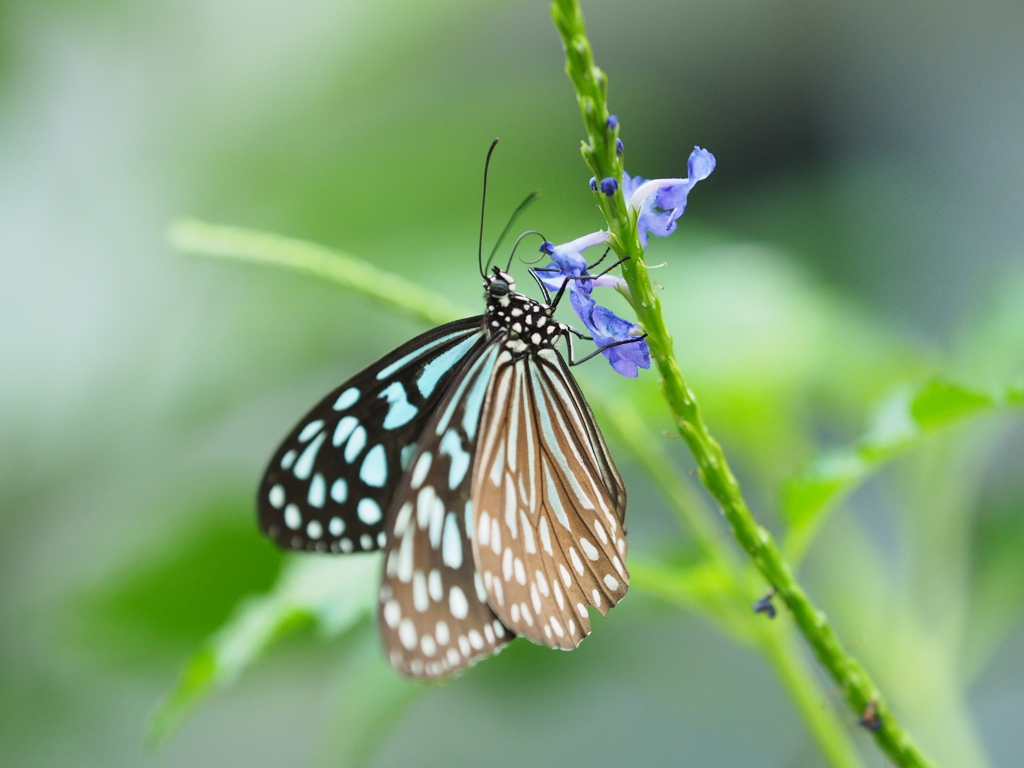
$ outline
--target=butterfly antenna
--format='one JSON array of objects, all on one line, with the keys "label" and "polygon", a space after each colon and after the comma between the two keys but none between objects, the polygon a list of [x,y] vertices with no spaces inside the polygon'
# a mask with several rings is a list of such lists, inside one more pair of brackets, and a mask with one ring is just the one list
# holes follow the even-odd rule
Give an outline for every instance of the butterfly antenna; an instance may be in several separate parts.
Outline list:
[{"label": "butterfly antenna", "polygon": [[[523,239],[531,235],[538,235],[543,241],[547,241],[542,233],[534,230],[530,230],[523,233],[517,238],[510,254],[507,266],[505,271],[508,272],[517,249]],[[521,258],[520,260],[526,264],[534,264],[546,258],[546,255],[542,253],[540,257],[532,261],[529,261]]]},{"label": "butterfly antenna", "polygon": [[482,245],[484,229],[484,223],[486,202],[487,182],[489,165],[491,158],[499,139],[495,138],[491,144],[486,155],[484,172],[479,235],[478,246],[478,267],[480,271],[481,277],[485,277],[485,273],[482,260]]},{"label": "butterfly antenna", "polygon": [[[535,190],[522,201],[512,214],[508,222],[499,236],[490,254],[484,269],[489,269],[490,265],[493,260],[498,249],[519,216],[541,193]],[[511,263],[511,256],[509,260],[509,266]]]}]

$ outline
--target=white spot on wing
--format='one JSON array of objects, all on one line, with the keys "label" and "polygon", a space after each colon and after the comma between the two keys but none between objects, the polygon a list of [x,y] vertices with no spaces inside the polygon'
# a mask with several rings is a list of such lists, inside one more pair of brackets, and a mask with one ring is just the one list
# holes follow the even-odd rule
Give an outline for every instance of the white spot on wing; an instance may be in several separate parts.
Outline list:
[{"label": "white spot on wing", "polygon": [[413,575],[412,587],[414,607],[420,612],[425,612],[429,605],[426,578],[422,570],[416,570]]},{"label": "white spot on wing", "polygon": [[367,525],[373,525],[379,522],[382,517],[381,507],[372,499],[368,498],[364,498],[358,503],[357,512],[358,517]]},{"label": "white spot on wing", "polygon": [[275,508],[279,509],[283,507],[286,499],[284,487],[278,484],[271,488],[268,494],[268,498],[271,505]]},{"label": "white spot on wing", "polygon": [[584,570],[583,564],[576,551],[574,547],[570,547],[569,550],[571,560],[574,567],[577,572],[581,575],[583,574]]},{"label": "white spot on wing", "polygon": [[442,557],[444,564],[453,569],[457,569],[461,567],[463,558],[461,538],[461,534],[457,526],[456,518],[454,513],[449,512],[445,518],[443,538]]},{"label": "white spot on wing", "polygon": [[401,619],[399,626],[399,639],[403,646],[408,650],[412,650],[417,644],[417,635],[415,626],[410,618]]},{"label": "white spot on wing", "polygon": [[432,462],[432,455],[428,452],[424,452],[418,458],[410,480],[410,485],[413,490],[418,489],[422,484],[426,477]]},{"label": "white spot on wing", "polygon": [[590,541],[584,537],[580,537],[580,544],[586,555],[591,561],[596,561],[599,557],[599,553],[595,546]]},{"label": "white spot on wing", "polygon": [[427,582],[428,586],[428,592],[431,598],[436,602],[440,602],[443,598],[443,585],[441,575],[439,570],[435,568],[430,571]]},{"label": "white spot on wing", "polygon": [[449,605],[452,615],[458,619],[465,619],[468,614],[468,602],[465,594],[461,588],[457,586],[453,586],[450,590],[449,595]]},{"label": "white spot on wing", "polygon": [[293,530],[297,530],[302,525],[302,517],[299,508],[294,504],[288,504],[284,511],[284,521],[287,527]]}]

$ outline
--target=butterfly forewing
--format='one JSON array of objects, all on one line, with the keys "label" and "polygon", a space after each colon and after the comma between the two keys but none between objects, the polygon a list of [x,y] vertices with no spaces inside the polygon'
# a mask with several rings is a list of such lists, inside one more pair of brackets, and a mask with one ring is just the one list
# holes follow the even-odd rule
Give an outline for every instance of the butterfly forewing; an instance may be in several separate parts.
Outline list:
[{"label": "butterfly forewing", "polygon": [[591,412],[558,352],[549,348],[516,360],[504,352],[492,377],[483,415],[484,426],[476,453],[473,483],[473,504],[475,515],[474,557],[494,611],[508,628],[541,644],[564,649],[575,648],[590,631],[587,607],[592,604],[604,614],[624,596],[628,582],[624,526],[625,490]]},{"label": "butterfly forewing", "polygon": [[481,317],[472,317],[433,329],[400,347],[331,392],[298,423],[274,455],[260,485],[258,501],[260,527],[282,547],[333,552],[370,551],[384,546],[384,517],[421,432],[460,368],[485,344]]},{"label": "butterfly forewing", "polygon": [[396,668],[412,676],[434,677],[448,675],[499,649],[513,637],[488,605],[487,595],[473,560],[472,529],[472,460],[479,431],[482,402],[500,349],[493,343],[460,370],[460,379],[451,383],[451,393],[441,403],[423,431],[408,471],[399,482],[388,518],[385,565],[379,603],[379,622],[390,663]]}]

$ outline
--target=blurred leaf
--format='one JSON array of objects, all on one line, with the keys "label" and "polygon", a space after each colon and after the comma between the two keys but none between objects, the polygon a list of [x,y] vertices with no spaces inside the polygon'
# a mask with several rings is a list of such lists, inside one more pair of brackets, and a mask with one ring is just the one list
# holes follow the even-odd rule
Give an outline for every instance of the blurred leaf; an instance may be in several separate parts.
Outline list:
[{"label": "blurred leaf", "polygon": [[222,623],[242,596],[269,588],[280,571],[281,553],[254,532],[252,520],[252,500],[247,494],[216,499],[201,508],[183,536],[155,555],[150,553],[136,559],[75,601],[73,613],[82,617],[76,629],[85,633],[85,641],[115,654],[119,664],[140,660],[147,661],[171,648],[177,653],[213,631]]},{"label": "blurred leaf", "polygon": [[735,579],[731,573],[719,564],[704,561],[689,565],[672,566],[631,556],[629,564],[631,587],[645,591],[681,605],[705,617],[740,643],[753,643],[749,609],[739,598],[739,593]]},{"label": "blurred leaf", "polygon": [[276,640],[302,626],[313,623],[326,636],[337,636],[349,629],[370,612],[376,603],[376,585],[379,578],[380,558],[376,555],[354,555],[338,558],[299,555],[291,558],[270,593],[243,601],[229,620],[186,664],[175,687],[160,703],[149,724],[148,741],[158,743],[170,736],[194,707],[210,692],[228,686]]},{"label": "blurred leaf", "polygon": [[969,683],[984,668],[994,652],[1019,623],[1024,613],[1024,559],[1020,556],[1024,549],[1024,519],[1021,498],[1017,492],[1001,514],[982,516],[975,538],[975,569],[972,580],[972,598],[970,602],[970,618],[967,624],[968,640],[962,678]]},{"label": "blurred leaf", "polygon": [[973,415],[1021,405],[1020,388],[1014,384],[992,392],[977,390],[941,379],[931,379],[916,390],[902,389],[884,402],[867,433],[850,448],[828,453],[818,458],[810,467],[787,483],[783,492],[783,510],[790,527],[786,540],[786,551],[791,562],[799,561],[828,512],[842,499],[893,456],[915,445],[928,433]]},{"label": "blurred leaf", "polygon": [[[915,378],[934,367],[921,364],[922,352],[908,345],[858,307],[808,276],[791,256],[765,243],[723,242],[686,233],[677,242],[653,243],[649,260],[666,258],[668,264],[651,275],[665,288],[664,309],[685,377],[702,405],[711,428],[744,473],[754,470],[761,487],[775,488],[799,461],[812,454],[816,410],[828,409],[820,416],[831,425],[839,419],[857,420],[869,404],[875,402],[897,382]],[[653,423],[666,423],[663,401],[654,376],[640,378],[644,394],[631,396]],[[626,385],[636,392],[633,381],[621,387],[625,397]]]},{"label": "blurred leaf", "polygon": [[389,666],[380,650],[380,640],[375,628],[367,627],[360,641],[346,657],[335,688],[337,705],[325,730],[327,735],[321,748],[322,760],[311,761],[338,768],[357,768],[369,764],[384,739],[400,721],[398,715],[418,697],[438,686],[427,683],[411,681],[403,677]]},{"label": "blurred leaf", "polygon": [[173,224],[168,234],[172,244],[184,251],[211,256],[232,258],[296,270],[360,293],[414,317],[435,324],[442,324],[468,315],[442,297],[397,275],[382,271],[362,260],[317,244],[252,230],[214,225],[187,218]]}]

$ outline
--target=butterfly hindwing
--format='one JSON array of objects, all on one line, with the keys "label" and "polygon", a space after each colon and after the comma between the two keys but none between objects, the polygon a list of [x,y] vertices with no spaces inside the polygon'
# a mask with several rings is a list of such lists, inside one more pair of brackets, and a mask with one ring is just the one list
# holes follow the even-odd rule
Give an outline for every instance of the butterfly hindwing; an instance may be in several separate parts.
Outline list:
[{"label": "butterfly hindwing", "polygon": [[384,575],[379,599],[379,624],[390,663],[397,669],[417,677],[446,676],[498,650],[514,637],[491,609],[473,557],[472,460],[478,436],[482,404],[500,348],[492,342],[474,361],[468,361],[422,434],[408,472],[400,479],[389,515]]},{"label": "butterfly hindwing", "polygon": [[492,377],[483,415],[484,424],[475,458],[473,493],[475,516],[474,556],[494,611],[508,628],[540,644],[572,650],[591,631],[587,607],[592,604],[604,614],[625,595],[629,579],[625,568],[624,487],[591,412],[559,353],[552,348],[515,361],[505,352]]},{"label": "butterfly hindwing", "polygon": [[330,393],[299,422],[277,450],[262,478],[258,499],[260,527],[282,547],[315,551],[347,552],[376,550],[384,545],[384,516],[422,430],[462,365],[485,343],[481,317],[472,317],[433,329],[406,343],[355,376]]}]

